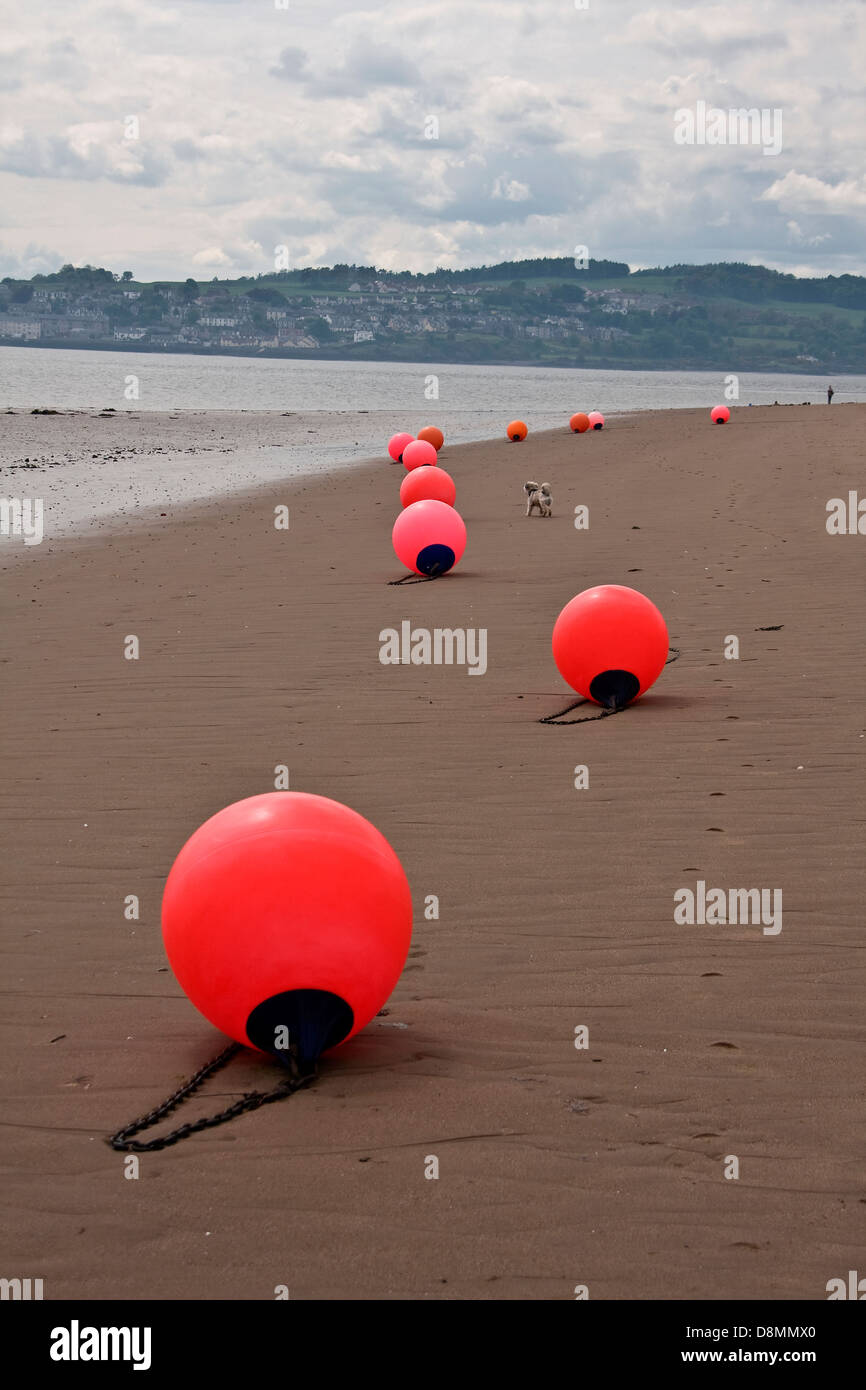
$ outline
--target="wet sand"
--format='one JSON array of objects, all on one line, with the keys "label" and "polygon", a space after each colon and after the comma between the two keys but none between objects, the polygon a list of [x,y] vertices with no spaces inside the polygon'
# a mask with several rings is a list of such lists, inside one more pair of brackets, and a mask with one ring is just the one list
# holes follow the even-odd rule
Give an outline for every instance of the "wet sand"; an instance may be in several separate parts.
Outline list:
[{"label": "wet sand", "polygon": [[124,409],[67,409],[7,410],[0,412],[0,494],[28,497],[42,501],[46,538],[118,532],[137,524],[142,512],[217,499],[269,483],[283,483],[287,478],[346,471],[378,454],[382,441],[405,426],[405,419],[396,413],[348,410],[324,412],[238,410],[152,411],[129,407]]},{"label": "wet sand", "polygon": [[[728,427],[711,427],[706,410],[624,418],[591,437],[554,433],[444,449],[470,538],[461,567],[435,583],[388,587],[402,572],[389,546],[402,470],[383,462],[149,517],[117,534],[0,551],[3,586],[3,861],[5,1274],[44,1278],[46,1298],[272,1299],[279,1284],[295,1299],[571,1299],[582,1284],[592,1299],[824,1299],[827,1281],[863,1264],[862,1108],[863,536],[828,536],[825,503],[862,484],[863,406],[740,409]],[[383,1017],[325,1061],[311,1090],[142,1159],[137,1181],[102,1138],[161,1100],[223,1045],[174,984],[160,944],[159,903],[167,870],[189,833],[222,805],[272,788],[277,765],[288,764],[292,788],[334,796],[373,820],[399,852],[413,889],[415,928],[409,963]],[[643,700],[616,718],[569,728],[538,724],[572,698],[552,663],[549,634],[560,607],[580,589],[603,582],[632,584],[660,605],[680,656]],[[407,619],[415,626],[487,628],[489,670],[380,665],[379,631]],[[676,925],[673,894],[700,879],[713,887],[782,889],[784,927]],[[277,1079],[273,1066],[249,1055],[216,1077],[176,1122],[209,1112]],[[554,519],[523,518],[524,479],[551,480]],[[290,530],[274,530],[274,506],[290,505]],[[123,659],[126,635],[139,636],[140,660]],[[140,921],[123,917],[128,894],[140,896]],[[589,531],[573,528],[576,505],[589,506]],[[439,920],[424,920],[428,894],[439,895]],[[740,660],[723,657],[728,636],[739,636]],[[576,766],[589,767],[589,788],[574,789]],[[439,1180],[424,1178],[428,1155],[439,1158]],[[577,1026],[589,1027],[589,1048],[574,1048]],[[739,1158],[739,1179],[724,1178],[729,1155]]]}]

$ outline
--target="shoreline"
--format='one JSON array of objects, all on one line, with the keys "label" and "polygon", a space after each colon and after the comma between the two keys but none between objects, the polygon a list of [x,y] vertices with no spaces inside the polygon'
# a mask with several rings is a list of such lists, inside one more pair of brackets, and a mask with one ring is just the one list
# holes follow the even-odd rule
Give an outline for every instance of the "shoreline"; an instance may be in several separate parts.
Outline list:
[{"label": "shoreline", "polygon": [[[196,357],[230,357],[313,362],[339,362],[349,364],[429,366],[430,356],[408,358],[400,354],[352,355],[322,351],[289,350],[266,348],[220,347],[177,345],[163,346],[111,340],[81,343],[66,339],[39,342],[0,338],[0,347],[54,350],[143,353]],[[617,358],[600,357],[589,362],[565,362],[535,358],[480,358],[473,356],[449,359],[439,364],[451,367],[478,367],[581,371],[616,371],[641,373],[694,371],[724,375],[730,369],[730,355],[696,365],[691,359],[663,361],[655,358],[626,363]],[[767,376],[808,376],[831,374],[846,376],[864,376],[861,366],[816,362],[805,365],[787,364],[768,368],[751,365],[746,369],[748,374]]]},{"label": "shoreline", "polygon": [[[268,1299],[288,1257],[292,1299],[570,1299],[578,1282],[596,1299],[824,1299],[827,1279],[847,1271],[860,1178],[853,1096],[860,1083],[862,733],[859,538],[827,535],[824,500],[856,487],[863,415],[766,408],[714,428],[703,411],[626,418],[596,436],[534,433],[518,447],[501,440],[445,448],[469,538],[462,564],[438,582],[400,588],[390,537],[402,469],[377,460],[336,475],[282,480],[125,531],[35,548],[26,565],[8,565],[2,630],[8,715],[2,794],[10,841],[3,866],[10,1036],[3,1057],[8,1133],[9,1268],[39,1271],[50,1298]],[[369,817],[396,849],[413,888],[414,944],[386,1014],[325,1060],[310,1090],[145,1159],[134,1185],[102,1138],[155,1104],[220,1049],[220,1037],[179,992],[162,951],[158,914],[165,875],[185,838],[222,805],[272,788],[283,764],[292,788],[334,797]],[[572,698],[549,654],[552,621],[572,594],[596,582],[634,585],[661,607],[681,658],[622,716],[574,729],[538,724]],[[782,891],[784,930],[771,938],[757,926],[677,925],[674,894],[699,882]],[[479,680],[457,666],[381,665],[380,633],[402,624],[487,630],[488,669]],[[183,1112],[189,1121],[275,1082],[269,1063],[245,1054]],[[554,518],[524,518],[525,478],[551,479]],[[275,530],[272,505],[291,501],[291,529]],[[740,660],[724,659],[727,634],[740,635]],[[140,659],[123,659],[128,633],[140,638]],[[589,507],[589,530],[574,529],[574,506]],[[440,1158],[439,1182],[423,1177],[428,1154]],[[728,1154],[741,1160],[739,1182],[723,1176]],[[127,895],[139,897],[140,919],[124,918]],[[576,1026],[589,1028],[589,1049],[575,1050]],[[589,787],[575,788],[575,765],[588,767]]]},{"label": "shoreline", "polygon": [[[0,416],[7,423],[0,448],[0,495],[41,499],[45,516],[46,538],[54,543],[77,536],[121,532],[211,500],[225,500],[295,479],[345,474],[383,459],[387,438],[403,426],[407,412],[212,410],[148,411],[134,408],[9,409]],[[436,411],[447,432],[441,463],[447,468],[452,452],[476,443],[497,444],[497,439],[460,438],[455,412]],[[641,410],[608,412],[607,434],[629,419],[648,418]],[[670,406],[652,414],[699,420],[705,413],[692,407]],[[581,447],[565,426],[533,430],[532,439],[564,438]],[[799,410],[801,406],[739,406],[729,427],[736,430],[742,411]],[[32,549],[19,537],[4,535],[0,541],[9,553]],[[841,402],[833,407],[838,411],[856,408],[854,403]]]},{"label": "shoreline", "polygon": [[[289,481],[341,474],[373,461],[371,444],[353,439],[362,423],[369,433],[369,419],[362,422],[356,412],[168,411],[57,409],[45,413],[13,412],[23,431],[16,456],[9,458],[11,442],[8,431],[0,453],[0,492],[40,493],[49,519],[53,510],[59,522],[50,537],[54,544],[95,534],[123,533],[180,510],[235,498]],[[18,538],[0,538],[11,553],[30,549]],[[386,438],[400,427],[396,414],[390,421]],[[96,430],[104,433],[98,449],[91,448]],[[344,443],[325,443],[336,434]],[[20,454],[25,447],[42,453]],[[111,443],[103,436],[112,430]]]}]

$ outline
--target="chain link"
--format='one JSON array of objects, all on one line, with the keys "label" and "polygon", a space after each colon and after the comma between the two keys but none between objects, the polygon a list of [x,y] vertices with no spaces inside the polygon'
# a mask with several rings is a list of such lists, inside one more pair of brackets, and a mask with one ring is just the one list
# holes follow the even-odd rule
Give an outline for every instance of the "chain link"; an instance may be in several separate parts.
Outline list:
[{"label": "chain link", "polygon": [[562,716],[585,704],[596,702],[585,699],[581,699],[574,702],[563,710],[553,715],[541,718],[537,722],[542,724],[571,725],[587,722],[593,722],[613,715],[620,712],[620,708],[604,708],[600,714],[584,716],[577,719],[565,720]]},{"label": "chain link", "polygon": [[430,574],[408,574],[397,580],[388,581],[388,586],[399,586],[408,583],[415,583],[426,582],[439,577],[438,572],[438,566],[436,566]]},{"label": "chain link", "polygon": [[[220,1112],[183,1125],[165,1135],[146,1141],[136,1140],[133,1136],[156,1124],[197,1091],[207,1079],[225,1066],[243,1049],[234,1041],[156,1108],[125,1126],[105,1141],[115,1150],[125,1152],[145,1152],[161,1150],[174,1144],[194,1133],[223,1124],[239,1115],[286,1098],[309,1085],[316,1079],[315,1063],[302,1069],[294,1052],[288,1053],[286,1058],[289,1074],[278,1086],[268,1092],[249,1092],[232,1105]],[[615,709],[604,709],[600,714],[575,720],[563,720],[561,716],[590,701],[581,698],[557,714],[540,719],[539,723],[578,724],[608,717],[621,711]],[[666,665],[678,659],[681,654],[679,649],[671,648]],[[403,580],[390,582],[401,583],[416,577],[407,575]]]},{"label": "chain link", "polygon": [[183,1125],[167,1134],[148,1140],[137,1140],[131,1137],[156,1124],[196,1091],[209,1077],[222,1068],[242,1050],[240,1044],[233,1042],[221,1053],[204,1066],[174,1093],[152,1111],[125,1126],[105,1141],[115,1150],[126,1152],[149,1152],[163,1149],[194,1133],[225,1123],[238,1115],[285,1098],[312,1083],[316,1077],[315,1065],[302,1069],[294,1053],[290,1052],[286,1058],[289,1074],[279,1085],[269,1092],[250,1092],[221,1112]]},{"label": "chain link", "polygon": [[[626,706],[604,709],[599,714],[586,716],[572,720],[566,720],[562,716],[587,703],[594,703],[585,698],[581,698],[571,704],[563,710],[553,715],[540,718],[537,722],[544,724],[576,725],[585,722],[593,722],[621,712]],[[669,648],[669,654],[664,665],[671,664],[681,656],[681,649]]]}]

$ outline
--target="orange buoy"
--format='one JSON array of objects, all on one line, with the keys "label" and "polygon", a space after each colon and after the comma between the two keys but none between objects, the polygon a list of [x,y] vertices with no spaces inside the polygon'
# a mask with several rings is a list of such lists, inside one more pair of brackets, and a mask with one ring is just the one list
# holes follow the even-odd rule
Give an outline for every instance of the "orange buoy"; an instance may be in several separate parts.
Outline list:
[{"label": "orange buoy", "polygon": [[507,436],[513,442],[519,442],[523,440],[527,437],[528,431],[527,425],[521,420],[512,420],[507,427]]},{"label": "orange buoy", "polygon": [[570,427],[573,432],[579,433],[583,433],[591,428],[589,416],[583,412],[579,412],[570,417]]},{"label": "orange buoy", "polygon": [[428,426],[419,431],[417,439],[428,442],[433,445],[437,452],[444,446],[444,434],[437,426]]}]

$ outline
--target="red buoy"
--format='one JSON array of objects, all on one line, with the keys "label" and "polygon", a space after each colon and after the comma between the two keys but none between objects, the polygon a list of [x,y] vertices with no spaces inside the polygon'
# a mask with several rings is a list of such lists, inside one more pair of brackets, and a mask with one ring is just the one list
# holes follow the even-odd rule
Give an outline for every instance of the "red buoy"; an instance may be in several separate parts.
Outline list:
[{"label": "red buoy", "polygon": [[564,679],[581,695],[609,708],[621,708],[645,692],[657,679],[666,662],[669,648],[667,627],[661,613],[645,595],[625,586],[605,585],[585,590],[570,601],[559,614],[554,627],[552,642],[554,660]]},{"label": "red buoy", "polygon": [[398,516],[392,531],[392,541],[396,555],[409,570],[432,577],[446,573],[461,559],[466,546],[466,529],[463,520],[453,507],[440,500],[421,500],[411,504]]},{"label": "red buoy", "polygon": [[388,452],[393,462],[403,462],[403,452],[406,446],[414,441],[414,436],[404,431],[393,436],[390,440],[388,446]]},{"label": "red buoy", "polygon": [[410,471],[419,467],[437,465],[437,451],[433,444],[425,440],[417,439],[405,446],[402,457],[404,467]]},{"label": "red buoy", "polygon": [[438,466],[434,468],[426,467],[418,468],[408,473],[403,479],[400,489],[400,499],[404,508],[422,500],[437,500],[453,507],[456,499],[456,487],[452,478],[444,468]]},{"label": "red buoy", "polygon": [[591,428],[594,430],[600,430],[604,428],[605,422],[604,417],[600,411],[592,411],[587,417]]},{"label": "red buoy", "polygon": [[713,423],[720,424],[727,423],[730,419],[731,411],[726,405],[716,405],[711,412],[711,419]]},{"label": "red buoy", "polygon": [[357,812],[329,798],[299,792],[273,792],[235,802],[206,821],[183,846],[169,874],[163,898],[162,931],[168,959],[180,985],[196,1008],[215,1026],[239,1043],[279,1057],[290,1050],[308,1062],[363,1029],[387,1000],[403,969],[411,940],[412,911],[410,889],[399,859],[381,833]]}]

